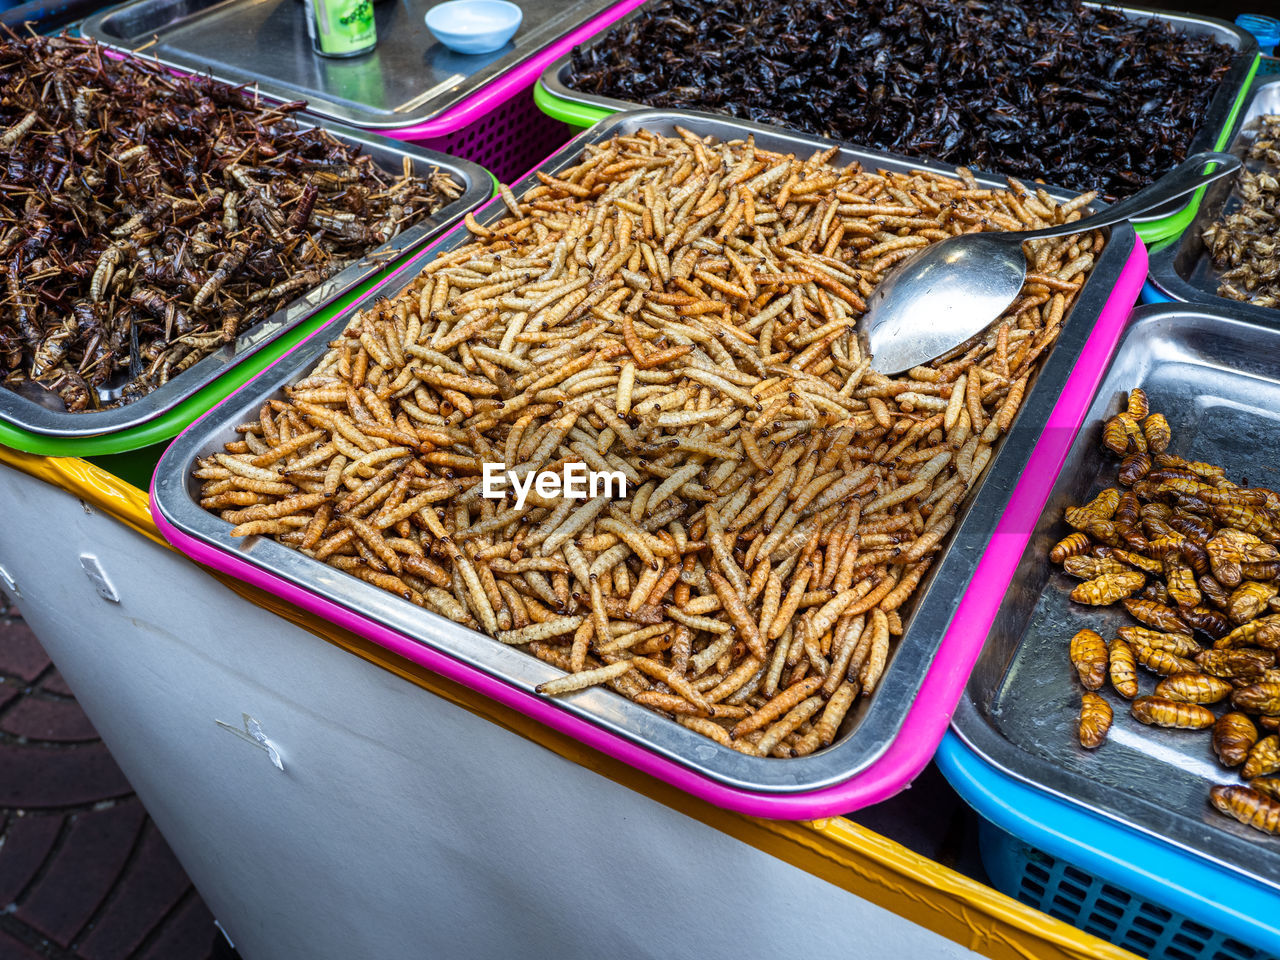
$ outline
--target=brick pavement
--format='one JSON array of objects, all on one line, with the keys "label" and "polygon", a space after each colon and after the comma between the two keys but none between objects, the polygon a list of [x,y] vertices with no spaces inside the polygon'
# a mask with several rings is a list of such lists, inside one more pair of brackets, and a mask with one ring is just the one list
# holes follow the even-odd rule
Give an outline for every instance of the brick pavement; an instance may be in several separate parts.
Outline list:
[{"label": "brick pavement", "polygon": [[0,960],[207,960],[213,956],[213,918],[37,640],[0,593]]}]

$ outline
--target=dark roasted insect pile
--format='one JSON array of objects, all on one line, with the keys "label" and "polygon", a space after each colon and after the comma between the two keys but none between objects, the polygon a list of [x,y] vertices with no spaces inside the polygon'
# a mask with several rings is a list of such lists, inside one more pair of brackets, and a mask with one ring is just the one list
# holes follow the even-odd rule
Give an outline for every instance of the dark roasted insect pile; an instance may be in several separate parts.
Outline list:
[{"label": "dark roasted insect pile", "polygon": [[[910,250],[981,225],[1060,222],[1079,217],[1085,197],[1062,204],[1023,190],[983,189],[972,178],[832,166],[835,148],[804,159],[733,142],[642,132],[587,147],[583,161],[518,198],[503,187],[509,216],[487,226],[468,220],[476,239],[436,259],[403,292],[358,316],[309,375],[266,404],[227,449],[197,463],[203,505],[233,525],[232,536],[268,535],[421,606],[524,649],[567,672],[537,689],[555,695],[602,683],[730,748],[755,756],[798,757],[832,744],[848,711],[878,687],[909,604],[1022,402],[1104,242],[1100,232],[1047,242],[1033,253],[1024,293],[992,330],[937,362],[892,379],[871,371],[852,326],[882,274]],[[620,487],[576,497],[544,492],[540,481],[568,464],[618,476]],[[486,495],[480,474],[491,464],[538,485],[538,496]]]},{"label": "dark roasted insect pile", "polygon": [[[1110,643],[1092,629],[1081,629],[1070,642],[1069,657],[1086,691],[1080,713],[1079,736],[1082,746],[1092,750],[1102,745],[1112,720],[1112,708],[1098,692],[1109,679],[1114,692],[1131,701],[1131,714],[1142,723],[1177,729],[1212,730],[1212,749],[1225,768],[1239,767],[1246,784],[1213,786],[1210,799],[1216,810],[1261,830],[1280,835],[1280,729],[1280,558],[1280,495],[1270,489],[1235,485],[1219,466],[1185,460],[1168,452],[1173,438],[1163,414],[1149,412],[1144,392],[1135,388],[1124,411],[1107,421],[1102,434],[1105,447],[1123,458],[1118,471],[1119,487],[1108,487],[1086,505],[1067,509],[1064,519],[1076,530],[1053,547],[1049,558],[1083,581],[1070,594],[1077,603],[1101,606],[1120,602],[1139,625],[1121,627]],[[1160,678],[1150,695],[1141,695],[1139,666]]]},{"label": "dark roasted insect pile", "polygon": [[388,173],[321,130],[301,130],[290,116],[305,104],[265,106],[238,90],[203,78],[176,78],[142,61],[109,59],[93,44],[63,37],[34,37],[0,42],[0,206],[3,222],[0,256],[7,291],[0,317],[0,376],[10,388],[31,380],[56,393],[72,412],[126,404],[146,394],[262,319],[461,193],[459,187],[436,170],[420,178],[410,169]]},{"label": "dark roasted insect pile", "polygon": [[1248,159],[1263,164],[1260,170],[1241,169],[1235,188],[1241,203],[1203,231],[1204,244],[1215,266],[1220,270],[1218,294],[1223,297],[1267,307],[1280,307],[1280,156],[1280,116],[1261,116],[1255,139],[1248,153]]},{"label": "dark roasted insect pile", "polygon": [[986,0],[977,4],[946,0],[855,0],[834,4],[803,0],[659,0],[574,55],[568,83],[574,90],[657,106],[708,110],[916,156],[928,156],[1018,177],[1043,177],[1076,190],[1098,189],[1124,197],[1180,163],[1230,62],[1233,52],[1208,38],[1186,36],[1163,25],[1134,23],[1116,12],[1086,8],[1076,0]]}]

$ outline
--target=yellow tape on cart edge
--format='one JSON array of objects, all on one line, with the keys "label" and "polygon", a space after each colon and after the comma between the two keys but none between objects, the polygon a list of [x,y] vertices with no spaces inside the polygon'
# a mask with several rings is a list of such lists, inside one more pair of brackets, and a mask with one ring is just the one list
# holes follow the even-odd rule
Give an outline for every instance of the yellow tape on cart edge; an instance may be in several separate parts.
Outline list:
[{"label": "yellow tape on cart edge", "polygon": [[[580,765],[886,909],[914,923],[996,960],[1137,960],[1135,955],[1023,904],[845,818],[805,822],[768,821],[721,810],[472,691],[258,589],[212,571],[207,571],[236,594],[321,638],[395,674],[420,687]],[[38,457],[0,446],[0,462],[62,489],[95,506],[149,539],[166,546],[151,518],[147,493],[82,459]]]}]

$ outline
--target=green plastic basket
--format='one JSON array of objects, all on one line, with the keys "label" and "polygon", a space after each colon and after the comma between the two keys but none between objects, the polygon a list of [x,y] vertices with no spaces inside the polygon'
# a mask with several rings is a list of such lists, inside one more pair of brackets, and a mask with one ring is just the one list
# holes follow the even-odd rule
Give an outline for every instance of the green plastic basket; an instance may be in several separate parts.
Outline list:
[{"label": "green plastic basket", "polygon": [[[540,78],[534,89],[534,101],[541,110],[552,118],[568,124],[575,134],[616,112],[610,109],[567,100],[550,91]],[[1193,222],[1206,188],[1201,188],[1192,197],[1185,207],[1176,213],[1160,219],[1134,224],[1136,231],[1143,241],[1149,245],[1181,234]],[[1260,55],[1256,55],[1215,144],[1213,149],[1221,150],[1227,145],[1248,91],[1259,68]]]},{"label": "green plastic basket", "polygon": [[[1180,211],[1168,217],[1143,223],[1134,224],[1136,231],[1145,243],[1149,245],[1181,235],[1190,225],[1195,218],[1200,204],[1207,188],[1203,187],[1192,195],[1190,202]],[[1241,110],[1251,88],[1262,58],[1260,54],[1255,57],[1228,116],[1227,120],[1214,145],[1214,150],[1221,151],[1229,144]]]}]

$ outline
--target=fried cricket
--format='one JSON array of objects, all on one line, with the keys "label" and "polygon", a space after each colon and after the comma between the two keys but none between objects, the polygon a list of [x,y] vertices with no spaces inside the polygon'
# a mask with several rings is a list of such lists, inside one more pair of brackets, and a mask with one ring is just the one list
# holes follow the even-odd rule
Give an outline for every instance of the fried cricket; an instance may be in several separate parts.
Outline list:
[{"label": "fried cricket", "polygon": [[267,103],[248,92],[198,75],[177,76],[150,60],[109,54],[91,41],[67,36],[15,36],[0,36],[0,122],[6,183],[0,193],[0,266],[8,290],[0,318],[0,383],[33,399],[73,413],[111,408],[136,401],[177,376],[462,194],[462,186],[437,169],[379,169],[371,156],[320,128],[306,129],[292,119],[307,103]]}]

